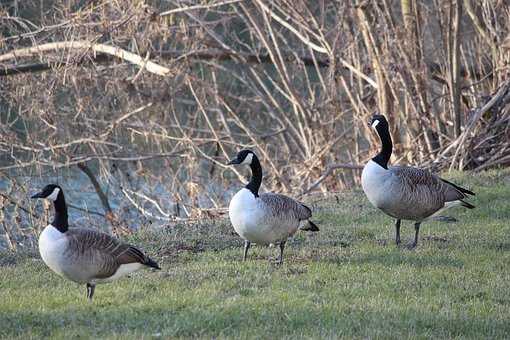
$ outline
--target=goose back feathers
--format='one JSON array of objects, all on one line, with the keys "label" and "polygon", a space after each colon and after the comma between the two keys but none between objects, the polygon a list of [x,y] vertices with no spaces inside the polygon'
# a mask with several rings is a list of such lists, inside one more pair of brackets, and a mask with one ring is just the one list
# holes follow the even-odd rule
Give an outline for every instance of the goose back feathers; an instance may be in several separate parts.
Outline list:
[{"label": "goose back feathers", "polygon": [[392,217],[402,219],[420,221],[432,216],[444,208],[453,206],[448,202],[455,202],[468,208],[473,206],[463,200],[472,192],[456,186],[424,169],[402,166],[391,166],[383,170],[375,161],[369,161],[362,174],[362,187],[369,200],[373,205]]},{"label": "goose back feathers", "polygon": [[281,219],[296,220],[300,221],[304,220],[309,219],[312,215],[311,209],[299,202],[287,196],[281,194],[273,193],[265,193],[260,195],[260,199],[268,210],[268,215],[274,216],[276,218]]},{"label": "goose back feathers", "polygon": [[[262,194],[258,197],[255,197],[252,192],[243,187],[232,199],[229,206],[229,216],[235,231],[244,239],[259,244],[265,244],[278,243],[284,241],[295,233],[302,224],[312,216],[310,209],[299,202],[291,198],[281,194],[267,193]],[[308,230],[315,230],[310,226]],[[305,226],[303,229],[307,230]]]}]

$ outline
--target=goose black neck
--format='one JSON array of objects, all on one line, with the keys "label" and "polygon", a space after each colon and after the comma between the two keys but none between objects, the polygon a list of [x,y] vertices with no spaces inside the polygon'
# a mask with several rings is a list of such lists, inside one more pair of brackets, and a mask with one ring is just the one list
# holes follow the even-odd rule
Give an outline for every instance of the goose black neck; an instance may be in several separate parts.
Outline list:
[{"label": "goose black neck", "polygon": [[392,142],[390,133],[387,127],[381,128],[377,130],[378,134],[382,143],[381,151],[375,156],[372,160],[377,163],[384,168],[387,169],[389,160],[391,156],[392,152]]},{"label": "goose black neck", "polygon": [[67,208],[64,196],[61,190],[57,197],[57,198],[54,202],[55,211],[55,215],[53,220],[50,224],[61,232],[64,233],[68,230],[68,217]]},{"label": "goose black neck", "polygon": [[246,186],[246,188],[250,190],[254,195],[255,197],[259,197],[258,193],[262,180],[262,169],[259,161],[257,157],[258,156],[253,155],[252,161],[250,165],[252,172],[252,176],[250,181]]}]

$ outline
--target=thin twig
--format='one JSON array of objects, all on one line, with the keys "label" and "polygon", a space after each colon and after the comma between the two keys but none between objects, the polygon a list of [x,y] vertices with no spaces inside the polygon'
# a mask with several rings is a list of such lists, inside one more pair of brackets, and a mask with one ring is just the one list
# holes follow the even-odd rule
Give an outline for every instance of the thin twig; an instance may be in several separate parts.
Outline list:
[{"label": "thin twig", "polygon": [[325,172],[309,187],[301,192],[299,195],[300,196],[307,194],[319,186],[328,176],[332,174],[334,170],[339,169],[361,170],[363,167],[362,165],[352,164],[336,163],[328,166]]}]

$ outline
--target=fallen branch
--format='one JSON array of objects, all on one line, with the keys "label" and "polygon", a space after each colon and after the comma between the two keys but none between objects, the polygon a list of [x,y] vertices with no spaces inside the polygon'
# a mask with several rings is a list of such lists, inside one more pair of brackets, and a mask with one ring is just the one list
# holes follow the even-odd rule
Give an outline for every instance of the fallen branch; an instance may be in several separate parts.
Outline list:
[{"label": "fallen branch", "polygon": [[181,7],[163,12],[158,15],[162,17],[174,14],[191,10],[202,9],[208,9],[230,4],[238,3],[244,0],[228,0],[219,3],[215,3],[206,5],[196,5],[185,7]]},{"label": "fallen branch", "polygon": [[[235,61],[242,57],[242,61],[251,64],[272,64],[273,62],[267,53],[254,54],[252,53],[239,52],[233,53],[228,51],[217,49],[205,49],[192,51],[170,50],[158,51],[157,56],[162,59],[177,60],[201,60]],[[74,61],[62,61],[24,64],[6,66],[0,67],[0,77],[29,73],[42,72],[58,68],[73,66],[81,66],[90,67],[100,64],[107,64],[114,60],[113,56],[105,54],[96,54]],[[330,66],[330,60],[326,58],[315,58],[305,55],[304,56],[285,55],[281,55],[285,61],[289,63],[297,62],[301,63],[305,66],[313,67],[326,68]],[[494,71],[490,71],[486,73],[473,71],[469,74],[466,68],[462,67],[460,71],[462,77],[468,78],[469,77],[479,81],[484,80],[493,76]],[[427,63],[427,66],[434,80],[443,84],[446,84],[440,65],[436,63]],[[340,60],[343,65],[342,69],[351,71],[374,86],[372,79],[361,73],[349,63],[344,63],[344,59]],[[143,59],[141,64],[137,66],[143,67]]]},{"label": "fallen branch", "polygon": [[96,160],[106,160],[124,162],[142,161],[160,158],[171,157],[181,157],[185,150],[179,150],[179,151],[167,153],[161,153],[149,155],[145,155],[132,157],[118,157],[106,155],[99,155],[81,156],[66,162],[65,163],[57,162],[34,160],[26,162],[17,162],[16,164],[10,165],[4,167],[0,167],[0,171],[5,171],[14,169],[18,169],[36,166],[52,167],[54,169],[65,168],[82,163],[89,161]]},{"label": "fallen branch", "polygon": [[[240,52],[234,54],[230,52],[216,49],[206,49],[204,50],[187,51],[171,50],[167,50],[158,52],[158,57],[164,59],[187,60],[187,59],[204,60],[232,61],[237,59],[242,58],[244,62],[252,64],[264,64],[273,62],[268,54],[255,54]],[[82,58],[77,61],[62,61],[24,64],[7,66],[0,68],[0,76],[8,76],[26,73],[42,72],[57,68],[72,66],[94,66],[97,64],[105,64],[113,61],[113,57],[105,54],[92,55],[87,58]],[[288,63],[299,62],[306,66],[314,67],[316,65],[323,68],[330,66],[329,60],[325,59],[316,59],[315,65],[313,58],[308,56],[301,56],[297,57],[288,55],[283,57]]]},{"label": "fallen branch", "polygon": [[100,53],[113,56],[131,63],[146,69],[148,72],[162,76],[167,76],[171,72],[169,68],[159,65],[140,56],[117,47],[110,46],[103,44],[96,44],[85,41],[65,41],[61,42],[48,43],[26,48],[18,49],[0,56],[0,62],[4,62],[10,60],[15,60],[22,57],[29,57],[55,51],[64,50],[90,50],[96,53]]},{"label": "fallen branch", "polygon": [[77,167],[85,173],[90,180],[102,204],[105,211],[105,218],[111,225],[112,229],[112,233],[117,236],[124,234],[130,234],[133,232],[126,225],[125,221],[121,221],[113,211],[109,203],[107,195],[105,194],[95,176],[88,166],[84,163],[78,163]]}]

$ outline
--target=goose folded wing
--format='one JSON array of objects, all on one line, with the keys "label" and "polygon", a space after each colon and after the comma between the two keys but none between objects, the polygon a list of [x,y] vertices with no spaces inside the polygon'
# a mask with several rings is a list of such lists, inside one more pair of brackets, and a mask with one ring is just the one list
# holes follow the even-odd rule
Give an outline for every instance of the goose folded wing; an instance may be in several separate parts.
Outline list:
[{"label": "goose folded wing", "polygon": [[398,184],[399,190],[398,194],[401,195],[403,201],[408,204],[410,209],[417,209],[418,206],[423,210],[423,214],[431,213],[444,206],[445,202],[462,201],[465,206],[470,207],[474,207],[462,200],[470,195],[474,195],[474,193],[439,177],[426,170],[416,168],[400,166],[396,166],[390,168]]},{"label": "goose folded wing", "polygon": [[287,196],[281,194],[269,193],[264,193],[259,197],[270,210],[272,215],[298,219],[299,220],[305,220],[310,218],[312,214],[310,208],[299,202]]},{"label": "goose folded wing", "polygon": [[96,230],[77,228],[69,228],[71,247],[75,249],[74,253],[80,258],[81,262],[85,262],[90,270],[94,269],[98,272],[96,277],[101,278],[108,277],[114,274],[120,265],[132,263],[146,263],[148,259],[140,250],[128,244],[124,243],[105,233]]},{"label": "goose folded wing", "polygon": [[474,193],[439,177],[431,173],[427,170],[410,167],[402,167],[392,167],[392,169],[402,180],[410,191],[426,194],[426,196],[432,196],[432,199],[436,199],[444,203],[463,199],[467,197],[467,195],[474,195]]},{"label": "goose folded wing", "polygon": [[400,166],[390,167],[394,177],[395,189],[393,194],[400,197],[400,200],[407,210],[414,211],[420,215],[427,215],[432,213],[442,207],[447,200],[448,189],[442,181],[436,176],[426,170],[417,168]]}]

